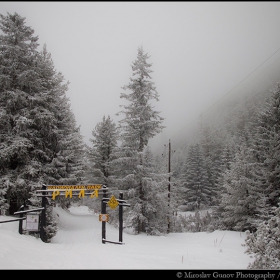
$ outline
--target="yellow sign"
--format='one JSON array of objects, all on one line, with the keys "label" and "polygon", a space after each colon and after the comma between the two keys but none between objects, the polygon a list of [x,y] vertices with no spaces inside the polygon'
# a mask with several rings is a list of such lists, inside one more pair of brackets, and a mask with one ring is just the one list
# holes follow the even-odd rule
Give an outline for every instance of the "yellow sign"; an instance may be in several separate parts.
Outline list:
[{"label": "yellow sign", "polygon": [[65,196],[65,198],[70,197],[68,198],[72,198],[73,194],[71,193],[74,191],[79,191],[78,197],[80,198],[84,198],[85,196],[85,191],[88,190],[92,190],[92,192],[90,195],[91,198],[98,197],[98,190],[102,188],[102,184],[95,184],[93,185],[51,185],[47,186],[47,189],[51,191],[52,191],[52,198],[54,201],[56,197],[60,195],[60,192],[64,192]]},{"label": "yellow sign", "polygon": [[109,218],[109,215],[107,214],[100,214],[99,217],[99,221],[106,222],[108,222]]},{"label": "yellow sign", "polygon": [[101,184],[97,184],[95,185],[61,185],[47,186],[47,189],[56,189],[65,190],[63,189],[71,190],[69,189],[75,190],[79,190],[83,189],[88,190],[95,189],[93,190],[98,189],[99,189],[103,186]]},{"label": "yellow sign", "polygon": [[[72,189],[66,190],[67,189],[63,190],[57,190],[59,189],[52,191],[52,200],[55,200],[57,196],[60,196],[60,191],[65,192],[65,198],[70,197],[68,198],[72,198]],[[98,189],[96,189],[90,194],[90,198],[98,197]],[[85,189],[81,189],[78,195],[79,198],[84,198],[85,196]]]},{"label": "yellow sign", "polygon": [[108,202],[108,206],[109,204],[110,208],[115,209],[118,205],[119,204],[115,197],[114,196],[113,194],[112,196]]},{"label": "yellow sign", "polygon": [[90,198],[98,197],[98,189],[95,190],[91,193]]}]

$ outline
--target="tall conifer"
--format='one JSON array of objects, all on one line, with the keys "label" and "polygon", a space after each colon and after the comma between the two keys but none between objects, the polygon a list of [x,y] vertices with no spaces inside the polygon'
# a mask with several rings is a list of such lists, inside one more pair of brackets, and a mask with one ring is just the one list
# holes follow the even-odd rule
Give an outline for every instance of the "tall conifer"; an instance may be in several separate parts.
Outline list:
[{"label": "tall conifer", "polygon": [[148,220],[146,213],[146,203],[149,190],[145,188],[144,178],[146,173],[143,163],[143,154],[144,148],[148,145],[148,141],[158,133],[161,132],[164,126],[162,125],[163,119],[153,107],[151,101],[159,101],[159,95],[154,84],[151,80],[151,76],[152,70],[149,68],[153,65],[147,62],[149,56],[144,52],[142,47],[138,47],[137,59],[132,64],[133,76],[130,80],[129,84],[122,88],[129,93],[121,93],[120,97],[127,100],[127,105],[120,105],[124,109],[117,114],[123,114],[124,118],[119,122],[121,130],[121,151],[118,158],[119,165],[119,172],[122,178],[120,183],[122,187],[126,189],[132,206],[129,210],[129,224],[135,229],[137,233],[146,231]]},{"label": "tall conifer", "polygon": [[[11,213],[18,210],[19,206],[30,203],[34,205],[41,203],[32,193],[37,190],[42,188],[42,184],[74,184],[83,182],[83,163],[84,145],[67,97],[66,92],[68,88],[68,83],[64,83],[64,77],[55,70],[51,57],[44,46],[42,51],[38,51],[38,36],[34,36],[34,29],[25,25],[25,18],[16,13],[12,15],[7,12],[7,16],[0,15],[0,28],[2,32],[0,39],[0,125],[1,132],[0,137],[0,202],[3,208],[9,205]],[[51,211],[47,211],[49,215],[47,221],[48,232],[47,237],[48,241],[55,233],[55,222],[51,215]]]}]

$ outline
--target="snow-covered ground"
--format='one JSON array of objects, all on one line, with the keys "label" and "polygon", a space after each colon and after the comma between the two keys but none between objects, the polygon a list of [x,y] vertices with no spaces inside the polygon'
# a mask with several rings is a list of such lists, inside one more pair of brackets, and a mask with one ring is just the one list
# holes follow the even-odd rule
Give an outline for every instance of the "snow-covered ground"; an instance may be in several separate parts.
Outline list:
[{"label": "snow-covered ground", "polygon": [[[69,208],[70,212],[57,207],[53,208],[57,215],[59,229],[57,235],[53,238],[51,243],[43,243],[41,239],[26,235],[19,235],[18,230],[18,222],[0,223],[0,269],[176,269],[180,270],[207,269],[247,269],[248,264],[254,260],[245,253],[244,241],[246,236],[244,232],[224,231],[215,231],[211,233],[202,232],[194,233],[171,233],[165,236],[149,236],[145,234],[133,235],[123,232],[123,244],[102,243],[102,225],[97,214],[92,213],[86,206],[77,206]],[[107,223],[106,228],[106,240],[119,241],[119,230]],[[14,217],[0,216],[0,221],[12,219]]]}]

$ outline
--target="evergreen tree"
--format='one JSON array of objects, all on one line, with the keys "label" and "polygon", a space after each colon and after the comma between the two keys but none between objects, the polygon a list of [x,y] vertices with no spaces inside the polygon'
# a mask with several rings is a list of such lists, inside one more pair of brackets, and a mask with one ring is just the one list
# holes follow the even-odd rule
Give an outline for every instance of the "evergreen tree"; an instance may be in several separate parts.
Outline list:
[{"label": "evergreen tree", "polygon": [[222,215],[225,211],[224,206],[225,206],[222,202],[222,196],[227,192],[226,187],[226,186],[231,184],[231,181],[230,176],[226,176],[231,168],[231,165],[234,159],[235,152],[234,148],[234,144],[229,142],[229,143],[225,144],[221,154],[221,167],[219,176],[218,180],[217,195],[216,199],[217,203],[211,207],[212,210],[211,215],[212,217],[210,227],[209,225],[208,230],[223,229],[225,229],[225,227],[221,221]]},{"label": "evergreen tree", "polygon": [[188,201],[188,194],[189,190],[187,186],[188,178],[188,164],[187,155],[185,155],[186,157],[182,164],[182,165],[179,176],[178,177],[176,181],[176,183],[178,186],[179,200],[178,204],[180,205],[180,209],[183,211],[190,211],[194,210],[194,205]]},{"label": "evergreen tree", "polygon": [[[279,175],[280,169],[279,165],[280,161],[280,140],[279,135],[280,131],[280,127],[279,123],[280,119],[279,109],[280,99],[280,88],[278,83],[275,89],[261,108],[259,112],[259,117],[255,123],[256,127],[253,139],[250,146],[251,156],[251,169],[250,173],[251,177],[251,193],[255,193],[254,198],[251,202],[251,210],[250,212],[255,214],[255,219],[253,222],[254,227],[248,229],[254,232],[257,230],[257,235],[262,235],[263,232],[267,230],[267,220],[270,225],[275,219],[275,215],[274,210],[277,205],[280,192],[279,183]],[[266,261],[264,252],[258,251],[262,245],[256,245],[255,249],[251,248],[251,251],[259,252],[257,253],[260,254],[252,267],[264,267]],[[252,247],[259,242],[250,243]],[[262,222],[266,223],[258,227]]]},{"label": "evergreen tree", "polygon": [[274,212],[272,217],[268,221],[264,221],[259,224],[257,231],[254,233],[250,233],[250,230],[246,231],[247,235],[245,240],[245,244],[247,248],[245,252],[246,253],[254,256],[254,261],[248,265],[248,269],[280,269],[280,231],[279,227],[280,221],[280,209],[278,206]]},{"label": "evergreen tree", "polygon": [[48,87],[46,87],[47,97],[48,98],[44,104],[48,111],[47,114],[51,115],[53,126],[49,130],[45,132],[43,141],[46,141],[45,145],[50,153],[50,158],[45,164],[44,182],[47,184],[70,185],[81,184],[85,182],[84,167],[85,165],[83,161],[85,154],[85,146],[80,132],[80,128],[76,124],[75,116],[71,110],[69,100],[66,96],[66,92],[68,89],[68,83],[63,84],[64,78],[60,72],[56,72],[50,55],[44,46],[43,50],[41,53],[41,61],[44,66],[42,71],[44,79],[51,81]]},{"label": "evergreen tree", "polygon": [[226,132],[230,137],[224,141],[225,145],[222,155],[220,168],[221,170],[221,174],[218,179],[219,186],[217,199],[219,203],[214,207],[212,215],[213,217],[211,225],[219,229],[238,230],[245,230],[247,229],[254,230],[259,222],[257,207],[261,200],[261,196],[255,185],[253,173],[254,167],[254,160],[252,156],[252,141],[255,137],[254,132],[254,118],[240,112],[240,115],[232,124],[228,125]]},{"label": "evergreen tree", "polygon": [[172,217],[173,216],[169,217],[172,212],[173,207],[170,205],[168,205],[168,188],[167,190],[168,182],[168,174],[164,173],[157,173],[155,167],[155,162],[151,151],[149,146],[144,148],[143,157],[143,167],[142,174],[143,187],[145,195],[145,199],[143,201],[143,213],[146,219],[146,225],[145,229],[147,234],[152,235],[158,235],[165,234],[166,230],[168,227],[168,221],[167,216],[170,220],[170,224],[172,224]]},{"label": "evergreen tree", "polygon": [[16,13],[12,16],[9,12],[7,16],[0,15],[0,28],[3,33],[0,37],[0,110],[1,114],[0,123],[1,134],[0,143],[0,154],[1,192],[7,200],[8,204],[15,203],[12,212],[17,210],[29,196],[29,194],[32,178],[37,177],[40,169],[40,163],[29,154],[33,149],[32,136],[27,129],[33,125],[32,108],[34,98],[39,89],[40,84],[36,83],[38,79],[37,70],[37,61],[38,53],[36,50],[38,46],[38,37],[33,36],[34,31],[30,28],[24,25],[24,19]]},{"label": "evergreen tree", "polygon": [[149,193],[146,187],[143,178],[146,176],[143,167],[143,153],[144,149],[148,144],[149,140],[162,130],[162,124],[163,118],[159,116],[159,112],[154,110],[151,101],[154,100],[159,101],[159,95],[154,84],[154,82],[150,81],[151,65],[147,61],[149,55],[145,54],[141,46],[138,50],[137,58],[132,64],[133,78],[130,78],[130,83],[122,88],[126,90],[130,93],[121,93],[120,97],[128,101],[128,105],[120,105],[124,109],[118,114],[124,114],[125,118],[119,121],[121,132],[121,147],[116,164],[118,168],[117,171],[121,179],[119,185],[127,190],[128,197],[132,206],[129,210],[129,217],[131,226],[135,229],[137,233],[142,232],[146,232],[148,225],[148,219],[146,215],[146,210],[147,206],[145,202]]},{"label": "evergreen tree", "polygon": [[256,205],[258,196],[254,191],[252,187],[251,166],[249,159],[248,153],[244,147],[235,155],[235,159],[231,166],[230,170],[225,173],[224,183],[224,187],[226,192],[222,194],[222,198],[221,205],[224,210],[221,214],[222,219],[222,223],[226,229],[231,230],[246,231],[244,230],[250,229],[251,230],[255,228],[256,220]]},{"label": "evergreen tree", "polygon": [[208,182],[208,176],[207,171],[202,153],[201,148],[199,144],[195,144],[190,146],[186,161],[185,168],[185,174],[182,174],[181,182],[183,194],[185,195],[184,200],[184,205],[185,203],[190,211],[198,210],[202,209],[206,207],[208,208],[210,204],[211,198],[211,190],[210,186]]},{"label": "evergreen tree", "polygon": [[256,162],[254,171],[255,183],[258,187],[259,190],[263,195],[265,199],[265,205],[263,209],[260,209],[264,216],[269,214],[271,207],[277,207],[278,200],[280,195],[280,139],[280,87],[279,83],[274,90],[266,103],[265,108],[260,114],[260,115],[256,137],[257,141],[254,142],[254,151],[253,151]]},{"label": "evergreen tree", "polygon": [[90,140],[93,146],[89,151],[90,162],[92,166],[90,169],[90,175],[92,182],[95,182],[99,184],[104,184],[108,187],[111,187],[110,180],[110,176],[113,176],[113,169],[111,163],[114,158],[114,152],[117,147],[118,135],[117,127],[115,123],[111,120],[109,116],[106,119],[104,115],[102,121],[98,123],[95,128],[92,132],[94,138]]},{"label": "evergreen tree", "polygon": [[219,203],[217,199],[219,184],[219,178],[221,173],[222,161],[221,157],[223,146],[222,141],[221,143],[221,138],[217,130],[211,131],[209,126],[205,126],[202,130],[200,137],[200,143],[207,173],[208,179],[209,190],[211,191],[210,196],[210,206],[214,206]]},{"label": "evergreen tree", "polygon": [[[1,131],[0,142],[0,171],[1,177],[0,182],[1,208],[7,207],[2,202],[9,204],[11,213],[18,210],[21,205],[31,204],[35,206],[40,205],[40,200],[31,194],[42,188],[42,184],[74,184],[83,180],[83,172],[82,159],[84,152],[84,145],[73,114],[70,109],[69,101],[66,95],[68,83],[64,84],[64,79],[61,73],[56,72],[50,55],[47,51],[45,45],[41,52],[37,51],[38,44],[32,28],[25,25],[25,18],[16,13],[12,15],[8,13],[7,16],[0,15],[0,28],[3,33],[0,37],[0,127]],[[51,201],[47,217],[47,225],[50,239],[55,233],[55,220],[51,215]]]}]

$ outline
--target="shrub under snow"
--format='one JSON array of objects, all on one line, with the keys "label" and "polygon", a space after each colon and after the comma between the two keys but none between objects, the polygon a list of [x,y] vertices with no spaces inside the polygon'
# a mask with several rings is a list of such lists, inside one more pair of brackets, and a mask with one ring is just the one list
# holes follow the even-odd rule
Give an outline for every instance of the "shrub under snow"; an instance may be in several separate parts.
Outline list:
[{"label": "shrub under snow", "polygon": [[272,217],[267,221],[262,222],[255,233],[251,233],[246,230],[247,236],[245,241],[248,248],[246,251],[247,254],[253,254],[255,258],[253,262],[248,265],[248,269],[280,269],[280,216],[280,208],[275,209],[275,216]]}]

